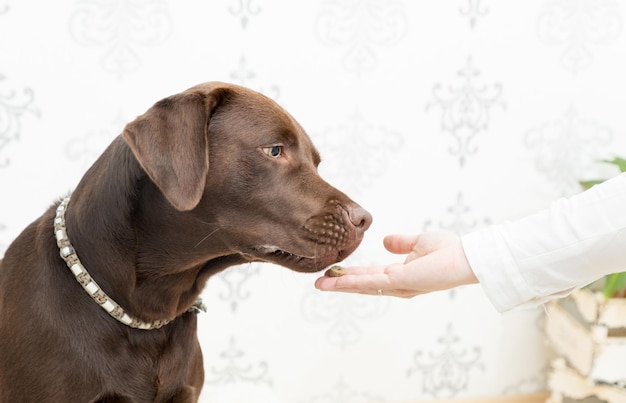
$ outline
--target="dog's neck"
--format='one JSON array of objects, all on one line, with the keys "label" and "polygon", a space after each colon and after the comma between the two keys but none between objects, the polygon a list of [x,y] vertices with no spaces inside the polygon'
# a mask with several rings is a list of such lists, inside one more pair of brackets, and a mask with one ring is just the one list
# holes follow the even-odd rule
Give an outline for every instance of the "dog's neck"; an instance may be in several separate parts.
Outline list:
[{"label": "dog's neck", "polygon": [[[65,261],[68,267],[78,282],[93,300],[112,317],[129,327],[146,330],[157,329],[171,322],[172,318],[162,319],[150,322],[146,322],[132,317],[116,302],[110,297],[107,294],[90,275],[86,269],[82,264],[68,237],[65,219],[65,212],[70,201],[70,196],[68,196],[57,206],[54,222],[54,231],[61,258]],[[200,298],[188,309],[188,312],[198,312],[206,310]]]}]

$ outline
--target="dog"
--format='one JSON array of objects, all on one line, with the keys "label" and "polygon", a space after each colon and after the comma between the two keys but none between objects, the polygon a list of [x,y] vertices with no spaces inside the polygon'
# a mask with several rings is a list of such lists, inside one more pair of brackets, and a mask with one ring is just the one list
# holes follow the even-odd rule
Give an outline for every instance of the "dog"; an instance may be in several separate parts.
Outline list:
[{"label": "dog", "polygon": [[270,262],[300,272],[317,272],[344,259],[356,249],[372,221],[370,213],[321,178],[316,169],[321,159],[309,136],[291,115],[268,97],[246,88],[228,83],[207,82],[161,100],[126,126],[82,177],[71,195],[53,204],[45,213],[26,228],[8,248],[0,265],[0,403],[38,402],[141,403],[148,402],[189,403],[198,401],[204,378],[202,354],[196,333],[198,298],[209,277],[229,267],[249,262]]}]

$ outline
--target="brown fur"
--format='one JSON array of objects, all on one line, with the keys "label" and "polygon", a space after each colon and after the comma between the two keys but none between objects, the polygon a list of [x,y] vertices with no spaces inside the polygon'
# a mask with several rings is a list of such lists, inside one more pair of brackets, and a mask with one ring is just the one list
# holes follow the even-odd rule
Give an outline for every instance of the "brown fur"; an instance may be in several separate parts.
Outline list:
[{"label": "brown fur", "polygon": [[[290,115],[265,96],[238,86],[221,83],[206,83],[160,101],[128,125],[86,173],[74,191],[66,213],[68,235],[85,267],[105,291],[130,314],[142,320],[175,319],[169,324],[158,330],[135,330],[114,320],[86,294],[59,256],[53,232],[55,205],[25,229],[9,247],[0,263],[0,402],[118,402],[133,403],[156,402],[188,403],[197,401],[203,382],[202,356],[196,334],[196,314],[186,312],[198,297],[209,277],[230,266],[253,261],[268,261],[302,272],[318,271],[347,257],[358,245],[372,217],[346,195],[326,183],[316,172],[320,157],[305,132]],[[277,159],[264,153],[264,149],[282,145],[282,153]]]}]

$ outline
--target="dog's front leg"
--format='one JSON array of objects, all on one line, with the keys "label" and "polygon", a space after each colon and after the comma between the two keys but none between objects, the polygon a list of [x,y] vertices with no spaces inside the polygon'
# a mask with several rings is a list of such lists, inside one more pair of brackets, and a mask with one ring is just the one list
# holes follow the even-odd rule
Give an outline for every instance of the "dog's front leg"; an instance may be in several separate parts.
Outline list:
[{"label": "dog's front leg", "polygon": [[197,403],[204,381],[204,375],[203,358],[199,343],[196,338],[196,350],[193,356],[192,366],[191,367],[187,377],[187,386],[181,388],[172,398],[168,403]]}]

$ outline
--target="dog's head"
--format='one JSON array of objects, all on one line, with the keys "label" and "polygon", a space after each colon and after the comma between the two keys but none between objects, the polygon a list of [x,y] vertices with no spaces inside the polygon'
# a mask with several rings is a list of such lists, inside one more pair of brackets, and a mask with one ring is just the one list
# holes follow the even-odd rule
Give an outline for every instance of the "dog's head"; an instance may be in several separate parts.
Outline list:
[{"label": "dog's head", "polygon": [[193,87],[184,92],[161,100],[144,114],[126,126],[123,136],[142,167],[170,205],[189,233],[196,234],[191,242],[195,253],[202,251],[208,255],[240,255],[243,261],[268,261],[299,271],[317,271],[342,260],[356,249],[371,221],[370,214],[344,194],[324,181],[317,172],[320,157],[309,137],[295,119],[272,100],[254,91],[230,84],[212,82]]}]

